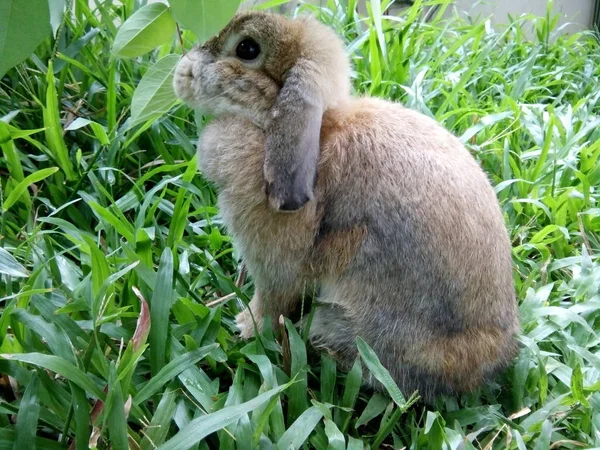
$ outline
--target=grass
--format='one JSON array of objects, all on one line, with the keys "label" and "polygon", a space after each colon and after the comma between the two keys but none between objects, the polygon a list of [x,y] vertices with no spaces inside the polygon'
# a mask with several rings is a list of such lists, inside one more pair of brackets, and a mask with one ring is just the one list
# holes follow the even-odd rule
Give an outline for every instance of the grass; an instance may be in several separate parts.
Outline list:
[{"label": "grass", "polygon": [[600,46],[593,34],[560,35],[554,16],[517,18],[504,30],[494,30],[486,21],[442,20],[441,14],[423,22],[421,0],[401,17],[383,17],[378,2],[372,2],[367,16],[331,0],[317,8],[303,5],[344,36],[355,67],[354,84],[357,92],[391,98],[434,117],[461,138],[487,171],[500,199],[513,245],[514,273],[522,321],[521,351],[513,366],[493,384],[460,399],[440,399],[435,408],[406,404],[396,395],[374,394],[359,387],[362,371],[379,369],[368,356],[347,374],[337,371],[334,361],[307,348],[303,334],[287,323],[287,339],[278,343],[270,329],[259,339],[244,343],[237,338],[234,318],[252,291],[252,282],[239,276],[241,261],[221,225],[213,190],[196,171],[193,145],[202,121],[181,104],[163,118],[126,129],[133,89],[154,60],[178,48],[177,43],[131,61],[108,59],[118,23],[133,13],[135,1],[99,2],[94,7],[77,0],[56,42],[48,40],[24,63],[9,72],[0,83],[0,311],[0,449],[114,448],[153,449],[314,448],[509,449],[600,448],[600,244]]}]

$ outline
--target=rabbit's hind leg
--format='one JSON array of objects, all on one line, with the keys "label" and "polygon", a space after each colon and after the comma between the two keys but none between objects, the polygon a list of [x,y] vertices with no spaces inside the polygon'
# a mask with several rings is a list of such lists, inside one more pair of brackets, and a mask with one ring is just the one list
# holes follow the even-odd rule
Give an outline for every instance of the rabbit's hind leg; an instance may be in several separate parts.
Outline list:
[{"label": "rabbit's hind leg", "polygon": [[[309,331],[310,342],[315,349],[328,354],[335,359],[342,370],[349,371],[354,363],[358,355],[356,340],[358,333],[357,328],[343,307],[332,303],[320,303],[316,307]],[[408,396],[417,390],[422,398],[427,402],[431,402],[439,392],[447,392],[448,388],[438,376],[414,365],[409,364],[395,356],[405,350],[397,347],[402,344],[394,339],[388,340],[375,336],[371,333],[367,333],[364,337],[370,344],[380,360],[383,366],[387,368],[404,394]],[[375,378],[371,372],[363,368],[363,381],[365,385],[376,391],[385,391],[385,387]]]},{"label": "rabbit's hind leg", "polygon": [[357,335],[353,324],[350,318],[345,314],[344,310],[341,306],[333,304],[317,304],[309,331],[310,342],[315,349],[329,354],[346,370],[350,369],[357,356],[356,344],[355,343]]}]

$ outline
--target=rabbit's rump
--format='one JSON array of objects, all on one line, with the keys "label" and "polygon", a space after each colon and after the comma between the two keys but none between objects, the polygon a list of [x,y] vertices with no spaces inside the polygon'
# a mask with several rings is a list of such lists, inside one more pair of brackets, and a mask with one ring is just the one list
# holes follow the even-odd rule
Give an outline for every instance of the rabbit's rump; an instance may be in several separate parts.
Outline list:
[{"label": "rabbit's rump", "polygon": [[298,298],[305,283],[316,281],[322,306],[317,308],[311,330],[314,345],[331,351],[343,364],[350,365],[356,355],[355,338],[361,335],[371,346],[407,395],[416,388],[427,401],[440,392],[466,392],[506,365],[516,350],[515,340],[518,324],[512,278],[510,245],[495,194],[482,170],[458,140],[434,121],[402,106],[374,99],[357,99],[339,108],[326,110],[321,131],[321,152],[314,199],[297,213],[287,214],[270,210],[263,188],[264,133],[240,117],[221,117],[204,130],[199,149],[202,170],[221,190],[219,202],[223,218],[247,264],[250,273],[261,285],[274,287],[263,301],[268,305],[272,294]]}]

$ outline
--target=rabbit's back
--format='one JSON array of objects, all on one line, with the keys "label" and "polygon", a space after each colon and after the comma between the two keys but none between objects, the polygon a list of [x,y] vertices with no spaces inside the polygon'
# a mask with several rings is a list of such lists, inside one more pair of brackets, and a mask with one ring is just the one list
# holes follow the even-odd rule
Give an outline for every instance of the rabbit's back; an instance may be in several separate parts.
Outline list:
[{"label": "rabbit's back", "polygon": [[[399,105],[377,100],[357,100],[353,107],[338,111],[332,110],[327,114],[322,134],[323,154],[319,176],[320,197],[325,211],[320,227],[330,230],[362,225],[367,228],[366,241],[356,259],[363,258],[372,265],[375,277],[388,277],[404,282],[397,271],[409,265],[415,277],[435,286],[450,283],[446,290],[456,290],[456,300],[472,301],[466,299],[467,294],[485,295],[484,290],[502,298],[501,303],[506,303],[506,297],[514,301],[510,245],[498,201],[487,177],[474,159],[456,138],[431,119]],[[464,304],[464,313],[469,314],[473,305]],[[493,305],[488,304],[485,310],[494,314]]]},{"label": "rabbit's back", "polygon": [[[359,99],[343,109],[330,110],[326,115],[322,132],[323,149],[319,177],[326,211],[320,226],[324,235],[363,226],[366,230],[364,238],[351,263],[335,282],[335,288],[325,288],[327,302],[343,305],[358,334],[364,337],[383,355],[398,380],[406,379],[405,388],[419,387],[425,396],[426,392],[465,390],[507,363],[515,350],[514,335],[518,326],[512,276],[510,245],[496,196],[484,172],[457,139],[431,119],[395,104],[373,99]],[[417,379],[430,380],[421,386]]]}]

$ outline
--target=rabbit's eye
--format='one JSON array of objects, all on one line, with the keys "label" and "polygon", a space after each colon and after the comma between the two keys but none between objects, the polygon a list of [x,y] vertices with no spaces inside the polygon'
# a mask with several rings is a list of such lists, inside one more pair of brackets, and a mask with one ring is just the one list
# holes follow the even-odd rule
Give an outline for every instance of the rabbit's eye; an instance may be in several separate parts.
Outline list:
[{"label": "rabbit's eye", "polygon": [[241,41],[238,45],[236,49],[236,54],[240,59],[245,60],[254,60],[259,56],[260,52],[260,47],[258,43],[252,39],[248,38]]}]

